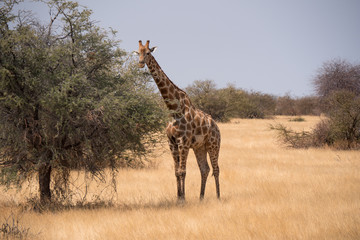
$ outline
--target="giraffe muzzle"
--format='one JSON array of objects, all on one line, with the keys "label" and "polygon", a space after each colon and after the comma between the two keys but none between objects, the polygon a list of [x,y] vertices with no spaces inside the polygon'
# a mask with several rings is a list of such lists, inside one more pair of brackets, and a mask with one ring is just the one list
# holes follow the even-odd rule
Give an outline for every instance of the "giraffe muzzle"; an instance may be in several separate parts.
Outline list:
[{"label": "giraffe muzzle", "polygon": [[140,67],[138,68],[142,68],[146,65],[145,64],[144,62],[139,62],[138,66]]}]

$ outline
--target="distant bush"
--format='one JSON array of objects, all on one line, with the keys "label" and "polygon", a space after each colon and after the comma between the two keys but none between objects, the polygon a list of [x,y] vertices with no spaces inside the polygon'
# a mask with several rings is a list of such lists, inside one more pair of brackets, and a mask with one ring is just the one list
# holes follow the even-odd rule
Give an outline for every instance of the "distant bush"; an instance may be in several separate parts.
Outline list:
[{"label": "distant bush", "polygon": [[304,96],[306,97],[296,98],[295,99],[295,107],[294,105],[296,115],[320,115],[321,113],[320,107],[319,104],[319,98],[315,96]]},{"label": "distant bush", "polygon": [[276,103],[276,107],[275,114],[278,115],[289,115],[293,116],[296,115],[295,106],[295,100],[288,94],[284,95],[286,96],[278,97]]},{"label": "distant bush", "polygon": [[266,118],[275,115],[289,115],[293,116],[306,115],[319,115],[321,112],[319,106],[318,96],[309,96],[298,98],[291,97],[289,94],[281,97],[277,97],[273,95],[252,91],[247,91],[234,87],[232,84],[225,88],[219,89],[216,88],[216,84],[211,80],[197,80],[185,89],[191,99],[193,104],[198,108],[211,115],[215,120],[224,122],[229,120],[231,118]]},{"label": "distant bush", "polygon": [[293,122],[303,122],[306,120],[302,117],[294,117],[296,118],[292,118],[288,121]]},{"label": "distant bush", "polygon": [[275,111],[276,102],[276,98],[271,95],[258,92],[248,92],[230,85],[227,88],[217,89],[215,83],[211,80],[198,80],[186,88],[186,91],[190,97],[194,105],[198,108],[211,115],[216,121],[227,121],[231,118],[264,118],[273,115]]},{"label": "distant bush", "polygon": [[250,102],[252,103],[252,109],[253,113],[246,116],[248,118],[266,118],[266,117],[274,115],[275,110],[276,106],[276,98],[272,95],[262,93],[258,92],[251,92],[247,94]]},{"label": "distant bush", "polygon": [[219,90],[220,94],[224,97],[227,103],[227,107],[226,114],[227,118],[264,118],[268,115],[272,115],[272,110],[267,110],[270,108],[275,107],[274,99],[270,95],[264,94],[257,92],[248,92],[241,89],[237,89],[232,86],[228,86],[230,87],[224,88]]},{"label": "distant bush", "polygon": [[354,92],[350,92],[346,90],[333,92],[327,99],[329,106],[332,106],[328,110],[327,114],[329,118],[329,138],[331,139],[332,143],[337,144],[339,148],[356,148],[360,146],[360,95],[356,95]]},{"label": "distant bush", "polygon": [[186,91],[190,97],[192,102],[196,107],[209,114],[217,121],[227,121],[228,119],[226,115],[227,109],[228,104],[223,94],[219,94],[219,90],[217,90],[216,85],[212,80],[195,80],[194,83],[186,88]]},{"label": "distant bush", "polygon": [[314,128],[311,133],[312,137],[313,146],[316,147],[321,147],[327,145],[327,146],[331,146],[334,142],[334,141],[331,137],[330,131],[331,132],[329,121],[330,120],[326,119],[319,122]]},{"label": "distant bush", "polygon": [[274,114],[279,115],[288,115],[292,116],[305,115],[320,115],[321,111],[320,112],[318,97],[312,96],[307,96],[299,98],[292,97],[288,94],[284,95],[286,96],[278,97],[276,100],[276,109]]}]

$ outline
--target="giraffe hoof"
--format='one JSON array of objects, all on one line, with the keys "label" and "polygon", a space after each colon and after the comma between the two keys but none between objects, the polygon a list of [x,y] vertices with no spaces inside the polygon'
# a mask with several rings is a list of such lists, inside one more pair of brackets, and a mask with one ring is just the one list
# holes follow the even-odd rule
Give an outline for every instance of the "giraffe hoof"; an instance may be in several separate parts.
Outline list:
[{"label": "giraffe hoof", "polygon": [[186,202],[185,198],[178,198],[177,200],[177,204],[182,205],[186,203]]}]

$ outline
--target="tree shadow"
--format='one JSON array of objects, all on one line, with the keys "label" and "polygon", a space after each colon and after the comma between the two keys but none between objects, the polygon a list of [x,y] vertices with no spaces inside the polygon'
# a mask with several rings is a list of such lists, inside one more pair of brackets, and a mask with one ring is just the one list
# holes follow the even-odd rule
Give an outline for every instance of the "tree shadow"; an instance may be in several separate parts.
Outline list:
[{"label": "tree shadow", "polygon": [[154,200],[140,201],[132,203],[118,203],[111,200],[99,200],[91,202],[78,202],[73,204],[67,203],[53,202],[46,204],[41,204],[38,199],[31,199],[26,202],[28,203],[21,204],[20,207],[22,211],[33,211],[41,213],[48,212],[60,212],[72,210],[91,210],[110,209],[125,212],[143,210],[151,209],[156,210],[179,209],[186,207],[202,206],[212,202],[216,201],[220,203],[224,203],[228,201],[227,199],[216,200],[211,198],[202,200],[197,199],[183,200],[178,200],[175,198],[163,198],[159,200]]}]

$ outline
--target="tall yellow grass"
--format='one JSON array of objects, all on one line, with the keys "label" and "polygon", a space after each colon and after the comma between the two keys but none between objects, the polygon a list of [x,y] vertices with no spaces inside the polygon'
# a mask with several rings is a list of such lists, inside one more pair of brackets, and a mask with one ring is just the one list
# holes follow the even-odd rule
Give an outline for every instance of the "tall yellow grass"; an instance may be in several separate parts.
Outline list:
[{"label": "tall yellow grass", "polygon": [[[30,238],[39,239],[224,239],[360,239],[360,151],[337,151],[330,149],[287,149],[279,145],[276,138],[276,132],[269,130],[269,124],[279,122],[298,130],[309,130],[319,121],[320,117],[305,117],[306,122],[289,122],[290,117],[277,117],[276,119],[258,120],[235,119],[231,123],[219,124],[222,135],[222,142],[220,158],[220,179],[222,199],[218,201],[215,194],[214,178],[209,177],[204,201],[199,202],[200,182],[200,174],[193,152],[189,155],[186,180],[186,204],[177,204],[175,179],[172,159],[168,151],[154,159],[159,163],[157,168],[137,170],[120,170],[117,177],[117,191],[114,207],[87,210],[77,209],[54,212],[37,213],[32,211],[20,211],[17,204],[31,194],[36,194],[36,190],[19,192],[13,191],[3,192],[0,198],[0,223],[12,213],[19,220],[19,224],[25,228],[30,228]],[[94,184],[89,187],[89,196],[100,190],[108,191],[100,184]],[[109,192],[103,194],[104,198],[115,195]],[[79,197],[84,189],[81,185]]]}]

